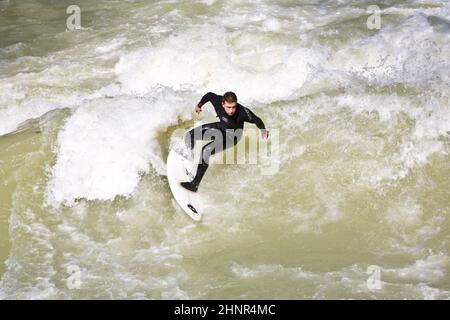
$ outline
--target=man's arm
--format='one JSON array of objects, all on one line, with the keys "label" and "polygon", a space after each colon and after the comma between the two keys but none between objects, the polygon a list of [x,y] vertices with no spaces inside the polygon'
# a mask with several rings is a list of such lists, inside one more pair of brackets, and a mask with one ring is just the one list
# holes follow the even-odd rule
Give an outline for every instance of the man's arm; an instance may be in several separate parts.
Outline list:
[{"label": "man's arm", "polygon": [[245,107],[243,107],[246,115],[246,117],[245,121],[250,123],[254,123],[262,132],[263,137],[266,139],[268,138],[268,134],[269,132],[265,127],[265,126],[264,122],[249,109]]},{"label": "man's arm", "polygon": [[[211,102],[213,98],[215,98],[217,95],[211,92],[208,92],[202,97],[200,101],[197,105],[196,108],[197,106],[201,111],[202,106],[208,102]],[[197,108],[196,109],[197,112]]]}]

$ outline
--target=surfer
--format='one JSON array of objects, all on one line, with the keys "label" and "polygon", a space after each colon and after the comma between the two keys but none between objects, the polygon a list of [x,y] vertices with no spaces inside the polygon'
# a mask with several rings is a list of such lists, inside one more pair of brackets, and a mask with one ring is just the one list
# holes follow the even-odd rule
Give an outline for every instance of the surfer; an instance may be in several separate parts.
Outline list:
[{"label": "surfer", "polygon": [[264,122],[250,110],[238,103],[236,94],[232,92],[227,92],[222,96],[209,92],[203,96],[199,103],[195,107],[195,112],[200,114],[202,106],[208,102],[211,102],[220,121],[199,126],[189,131],[185,137],[185,142],[188,148],[194,149],[196,140],[213,140],[202,148],[202,154],[198,165],[196,174],[192,181],[181,182],[182,186],[191,191],[196,192],[201,181],[209,165],[209,157],[215,153],[231,147],[237,144],[242,136],[244,122],[254,123],[261,131],[263,139],[268,140],[269,132],[265,127]]}]

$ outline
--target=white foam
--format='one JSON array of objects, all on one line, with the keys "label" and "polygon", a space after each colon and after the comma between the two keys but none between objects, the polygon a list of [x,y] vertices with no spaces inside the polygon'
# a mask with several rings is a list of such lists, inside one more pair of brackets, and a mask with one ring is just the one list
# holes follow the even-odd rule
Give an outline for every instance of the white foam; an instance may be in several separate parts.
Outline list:
[{"label": "white foam", "polygon": [[341,49],[335,54],[331,62],[336,68],[345,70],[373,85],[388,85],[398,83],[422,85],[435,80],[448,78],[449,63],[448,56],[449,42],[445,39],[448,35],[441,36],[436,34],[425,17],[420,14],[406,18],[398,27],[385,27],[373,36],[362,40],[357,40],[352,44]]},{"label": "white foam", "polygon": [[[85,43],[79,46],[66,48],[60,51],[50,53],[46,56],[22,56],[3,61],[1,65],[2,75],[0,79],[0,130],[0,135],[14,131],[23,122],[29,119],[37,118],[54,109],[65,108],[71,108],[104,92],[106,89],[95,91],[97,88],[90,88],[96,80],[101,86],[105,79],[114,77],[113,69],[105,65],[104,60],[111,59],[122,52],[121,48],[127,39],[123,36],[118,36],[110,39],[101,44],[95,41]],[[18,44],[4,48],[8,52],[23,48]],[[107,88],[114,85],[106,85]]]},{"label": "white foam", "polygon": [[210,6],[216,3],[217,0],[201,0],[201,1],[209,6]]},{"label": "white foam", "polygon": [[116,51],[122,46],[125,44],[127,39],[124,37],[118,37],[107,41],[107,42],[100,45],[96,46],[95,52],[99,54],[104,54],[109,53],[112,51]]},{"label": "white foam", "polygon": [[[10,241],[14,244],[6,261],[7,272],[2,277],[0,281],[0,299],[47,299],[53,297],[57,291],[56,287],[52,280],[56,273],[52,264],[55,251],[52,242],[52,232],[44,222],[30,209],[23,205],[24,201],[19,194],[14,201],[13,207],[9,221]],[[24,274],[23,270],[28,270]],[[21,286],[21,290],[16,289]]]},{"label": "white foam", "polygon": [[7,80],[1,79],[0,80],[0,88],[2,92],[2,95],[0,95],[0,111],[5,108],[5,107],[8,103],[11,104],[17,101],[22,99],[26,96],[25,92],[13,84],[8,82]]},{"label": "white foam", "polygon": [[[266,46],[262,48],[255,47],[241,54],[235,52],[235,48],[228,46],[225,33],[221,28],[215,28],[216,37],[202,38],[199,34],[213,32],[205,26],[198,29],[186,30],[182,35],[171,36],[159,45],[151,48],[142,48],[122,57],[116,66],[115,70],[122,85],[124,92],[143,94],[150,92],[159,86],[169,87],[175,90],[187,88],[201,94],[211,90],[220,93],[232,89],[236,92],[243,103],[252,101],[266,103],[292,97],[303,85],[312,69],[310,65],[319,65],[325,57],[319,51],[308,48],[291,48],[284,46]],[[255,60],[264,69],[257,72],[254,69]],[[259,41],[259,37],[249,37],[247,41]],[[252,43],[247,42],[247,46],[252,47]],[[192,46],[193,41],[196,45]]]},{"label": "white foam", "polygon": [[396,124],[394,115],[405,114],[414,120],[415,124],[411,134],[405,134],[403,137],[397,153],[393,153],[389,155],[390,159],[383,168],[374,168],[373,172],[367,178],[375,184],[383,179],[392,180],[401,179],[406,177],[412,169],[422,166],[427,163],[430,156],[437,153],[446,154],[445,146],[440,139],[441,136],[446,136],[450,130],[450,109],[444,107],[438,102],[426,96],[420,97],[401,97],[396,94],[392,94],[388,96],[384,95],[358,94],[353,93],[337,97],[337,107],[349,107],[354,114],[377,112],[381,121],[385,121],[393,131]]},{"label": "white foam", "polygon": [[231,267],[231,271],[237,276],[244,279],[249,278],[265,277],[270,276],[270,277],[277,276],[283,277],[285,276],[297,278],[313,279],[317,279],[320,277],[318,275],[311,272],[305,271],[300,267],[285,267],[281,265],[258,265],[254,267],[246,267],[234,262]]},{"label": "white foam", "polygon": [[[430,218],[426,219],[422,212],[422,208],[419,204],[410,200],[406,206],[399,203],[390,207],[387,211],[386,216],[389,222],[389,227],[394,235],[389,241],[389,249],[384,248],[384,253],[391,250],[391,254],[407,254],[411,256],[420,256],[425,254],[432,255],[425,244],[437,238],[442,231],[442,226],[446,218],[437,212]],[[401,218],[405,219],[405,222],[401,221]],[[398,217],[394,214],[398,213]]]},{"label": "white foam", "polygon": [[17,43],[4,47],[0,47],[0,56],[2,56],[5,58],[9,58],[16,57],[20,55],[24,55],[25,54],[28,46],[21,42],[17,42]]},{"label": "white foam", "polygon": [[420,259],[416,261],[413,265],[406,266],[402,268],[383,268],[382,274],[393,277],[398,280],[406,280],[412,282],[428,282],[439,281],[446,275],[445,271],[449,264],[449,259],[445,254],[441,254],[428,255],[425,259]]},{"label": "white foam", "polygon": [[271,18],[266,19],[263,24],[263,29],[264,31],[277,32],[281,30],[282,25],[279,20],[273,17],[269,17]]},{"label": "white foam", "polygon": [[185,101],[173,96],[173,91],[151,99],[145,99],[126,97],[111,99],[99,98],[80,106],[68,120],[58,137],[57,160],[51,171],[51,177],[48,188],[47,198],[54,206],[61,203],[72,204],[76,198],[111,200],[117,195],[130,195],[138,183],[140,173],[148,172],[151,164],[155,170],[161,174],[165,174],[165,165],[157,139],[158,132],[164,130],[169,125],[177,122],[178,117],[186,119],[190,117],[191,108],[186,105]]},{"label": "white foam", "polygon": [[421,205],[414,199],[411,196],[405,195],[399,199],[398,203],[393,203],[391,207],[386,211],[386,217],[392,227],[393,224],[403,226],[412,226],[416,225],[420,223],[423,212]]},{"label": "white foam", "polygon": [[436,288],[434,288],[424,283],[420,283],[417,287],[417,289],[421,295],[424,300],[434,300],[441,299],[439,300],[446,299],[446,300],[450,299],[450,291]]},{"label": "white foam", "polygon": [[28,101],[23,105],[14,105],[4,109],[0,109],[0,135],[2,135],[16,130],[21,123],[29,119],[35,118],[40,116],[51,110],[65,107],[63,105],[44,99],[40,98],[36,98]]},{"label": "white foam", "polygon": [[[49,111],[64,108],[71,108],[86,100],[99,95],[99,93],[95,92],[90,93],[83,91],[72,90],[68,88],[82,81],[87,77],[86,73],[73,77],[73,84],[68,80],[64,80],[64,88],[60,88],[66,69],[61,67],[51,67],[43,71],[38,77],[36,74],[26,75],[17,74],[17,76],[0,80],[0,90],[6,94],[0,98],[0,106],[4,105],[0,110],[0,135],[15,131],[21,123],[29,119],[37,118]],[[34,88],[38,82],[42,87]],[[48,88],[53,86],[57,87],[53,89]]]}]

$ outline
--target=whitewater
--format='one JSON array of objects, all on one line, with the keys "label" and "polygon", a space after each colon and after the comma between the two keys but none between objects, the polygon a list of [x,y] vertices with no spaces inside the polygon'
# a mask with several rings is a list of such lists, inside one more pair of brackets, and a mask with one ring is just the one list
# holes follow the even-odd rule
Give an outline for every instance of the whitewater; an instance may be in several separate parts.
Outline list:
[{"label": "whitewater", "polygon": [[[379,6],[380,28],[368,28],[373,1],[301,1],[279,0],[239,1],[206,0],[188,1],[78,1],[82,26],[72,31],[68,26],[70,1],[0,0],[0,299],[450,299],[450,2],[434,0],[383,1]],[[240,103],[254,111],[276,135],[276,171],[265,175],[261,164],[211,164],[199,190],[202,196],[203,218],[197,223],[178,209],[167,183],[166,160],[173,137],[197,124],[216,121],[213,107],[206,105],[201,115],[194,114],[194,105],[208,92],[235,91]]]}]

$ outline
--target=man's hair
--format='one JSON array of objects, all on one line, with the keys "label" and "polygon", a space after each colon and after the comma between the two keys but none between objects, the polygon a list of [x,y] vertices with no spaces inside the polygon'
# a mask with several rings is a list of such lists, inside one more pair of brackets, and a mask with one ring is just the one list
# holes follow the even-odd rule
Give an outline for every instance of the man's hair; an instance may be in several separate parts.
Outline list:
[{"label": "man's hair", "polygon": [[237,103],[237,97],[235,93],[233,92],[225,92],[222,98],[222,103],[226,102],[225,101],[229,103]]}]

